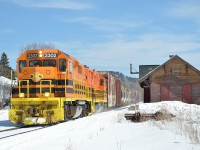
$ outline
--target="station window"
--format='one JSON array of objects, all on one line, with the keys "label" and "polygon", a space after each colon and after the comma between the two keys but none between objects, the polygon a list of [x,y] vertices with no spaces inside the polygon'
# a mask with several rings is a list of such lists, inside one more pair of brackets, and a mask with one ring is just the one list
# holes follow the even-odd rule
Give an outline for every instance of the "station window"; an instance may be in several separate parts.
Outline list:
[{"label": "station window", "polygon": [[172,74],[175,75],[179,75],[181,72],[181,68],[179,64],[174,64],[172,67]]},{"label": "station window", "polygon": [[41,60],[33,60],[29,61],[29,67],[42,66],[42,64]]},{"label": "station window", "polygon": [[21,73],[23,67],[26,67],[26,61],[24,60],[20,60],[19,63],[19,72]]},{"label": "station window", "polygon": [[56,67],[56,60],[44,60],[43,62],[43,66],[49,66]]},{"label": "station window", "polygon": [[65,72],[67,67],[66,59],[65,58],[61,58],[60,60],[59,58],[59,69],[61,72]]}]

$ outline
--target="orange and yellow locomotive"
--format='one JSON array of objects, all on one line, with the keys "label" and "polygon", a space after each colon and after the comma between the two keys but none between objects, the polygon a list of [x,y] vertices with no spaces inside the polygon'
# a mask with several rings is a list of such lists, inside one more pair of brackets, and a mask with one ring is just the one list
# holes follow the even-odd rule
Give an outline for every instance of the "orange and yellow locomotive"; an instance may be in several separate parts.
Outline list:
[{"label": "orange and yellow locomotive", "polygon": [[11,108],[9,111],[9,117],[10,121],[16,124],[23,125],[43,124],[47,124],[59,122],[88,115],[100,110],[107,105],[106,83],[106,79],[100,74],[97,71],[89,69],[88,67],[81,64],[78,60],[71,56],[59,50],[55,49],[45,49],[41,50],[28,50],[23,53],[17,60],[17,84],[13,85],[12,89]]}]

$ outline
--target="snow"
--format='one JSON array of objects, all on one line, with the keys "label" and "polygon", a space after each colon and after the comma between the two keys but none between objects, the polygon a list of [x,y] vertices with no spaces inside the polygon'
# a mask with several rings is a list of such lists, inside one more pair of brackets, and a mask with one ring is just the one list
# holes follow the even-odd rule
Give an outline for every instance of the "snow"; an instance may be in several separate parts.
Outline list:
[{"label": "snow", "polygon": [[8,116],[8,110],[0,110],[0,131],[6,129],[13,128],[16,126],[14,124],[9,121]]},{"label": "snow", "polygon": [[5,77],[1,76],[0,77],[0,81],[1,85],[11,84],[11,80]]},{"label": "snow", "polygon": [[[139,106],[141,112],[147,112],[152,113],[161,110],[166,110],[170,113],[172,113],[177,116],[169,120],[163,120],[157,121],[153,120],[137,123],[127,121],[124,117],[124,113],[130,112],[126,106],[124,109],[117,109],[74,120],[59,124],[43,129],[19,135],[0,140],[0,150],[36,150],[34,149],[41,150],[45,149],[52,150],[123,150],[167,150],[171,149],[182,150],[200,150],[200,145],[199,141],[200,137],[200,106],[187,104],[180,102],[172,101],[170,102],[164,102],[145,104],[141,103]],[[0,130],[7,128],[16,127],[8,121],[8,110],[0,110]],[[188,132],[183,129],[188,125],[190,125],[189,131],[195,135],[193,136],[189,136]],[[196,136],[196,140],[192,138]],[[0,135],[4,133],[1,131]],[[190,129],[195,129],[190,131]]]}]

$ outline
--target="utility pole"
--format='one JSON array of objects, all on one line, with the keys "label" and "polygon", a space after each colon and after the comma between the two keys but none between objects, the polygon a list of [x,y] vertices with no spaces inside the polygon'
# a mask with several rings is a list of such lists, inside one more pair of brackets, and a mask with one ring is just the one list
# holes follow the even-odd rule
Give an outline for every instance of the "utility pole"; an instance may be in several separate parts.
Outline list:
[{"label": "utility pole", "polygon": [[[135,114],[137,114],[139,111],[139,99],[135,101],[135,108],[134,106],[135,110]],[[137,71],[133,72],[132,64],[130,64],[130,74],[139,74],[139,72]],[[138,111],[138,112],[137,113],[137,111]]]}]

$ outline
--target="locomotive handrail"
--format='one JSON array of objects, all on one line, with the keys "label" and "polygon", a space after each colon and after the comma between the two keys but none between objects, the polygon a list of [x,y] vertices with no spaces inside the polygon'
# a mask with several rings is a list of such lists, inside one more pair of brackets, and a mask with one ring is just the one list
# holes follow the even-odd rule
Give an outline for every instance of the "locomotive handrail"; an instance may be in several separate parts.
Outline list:
[{"label": "locomotive handrail", "polygon": [[74,95],[74,99],[75,97],[76,90],[75,87],[76,82],[75,84],[75,78],[73,78],[73,83]]},{"label": "locomotive handrail", "polygon": [[66,88],[67,90],[66,85],[66,80],[67,68],[65,71],[65,99],[66,97],[66,91],[67,93]]},{"label": "locomotive handrail", "polygon": [[11,84],[10,84],[12,89],[13,86],[18,86],[18,82],[17,79],[13,79],[13,75],[14,77],[16,72],[17,71],[11,70],[10,77],[11,75],[10,80],[11,80]]},{"label": "locomotive handrail", "polygon": [[[64,83],[64,90],[65,88],[64,95],[65,99],[67,96],[67,86],[66,88],[67,84],[67,79],[68,69],[66,68],[65,72],[62,72],[62,75],[64,75],[64,80],[65,78]],[[60,74],[60,78],[61,80],[61,76]],[[63,88],[63,83],[62,86]]]},{"label": "locomotive handrail", "polygon": [[84,88],[83,86],[83,90],[84,92],[86,97],[86,82],[83,82]]},{"label": "locomotive handrail", "polygon": [[19,80],[19,93],[21,93],[21,82],[26,82],[27,84],[26,83],[27,89],[27,98],[29,98],[29,80]]},{"label": "locomotive handrail", "polygon": [[42,82],[49,82],[49,86],[50,84],[49,89],[50,89],[49,92],[51,96],[51,90],[52,80],[40,80],[40,94],[42,94]]},{"label": "locomotive handrail", "polygon": [[13,74],[13,70],[11,70],[11,75],[10,73],[11,77],[11,88],[12,86],[13,76],[12,78]]}]

